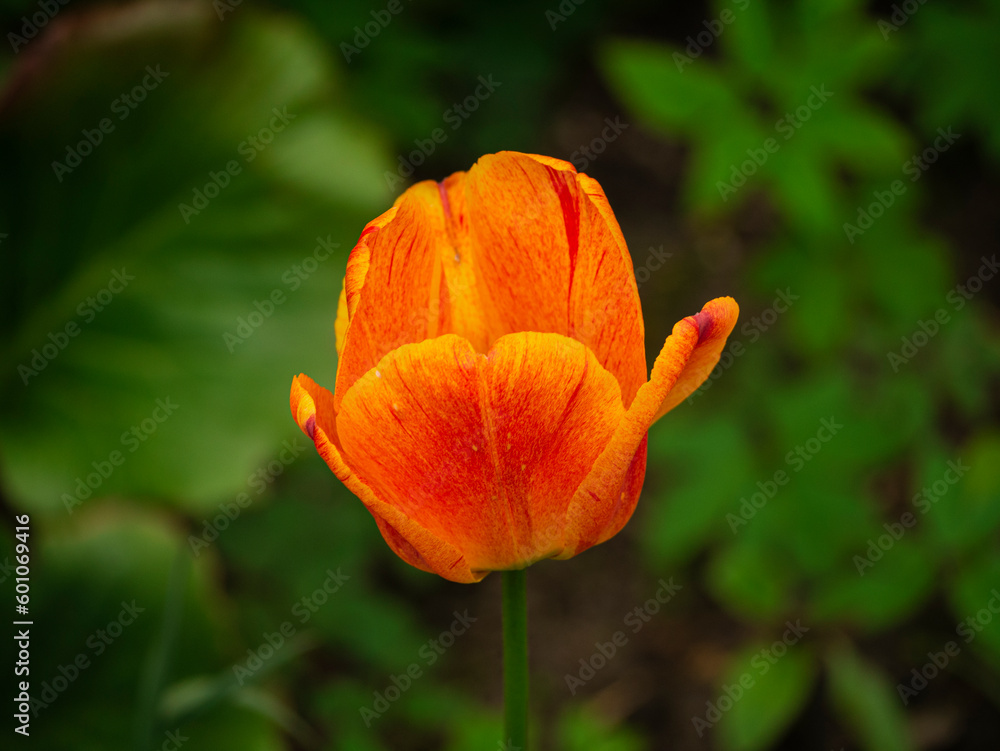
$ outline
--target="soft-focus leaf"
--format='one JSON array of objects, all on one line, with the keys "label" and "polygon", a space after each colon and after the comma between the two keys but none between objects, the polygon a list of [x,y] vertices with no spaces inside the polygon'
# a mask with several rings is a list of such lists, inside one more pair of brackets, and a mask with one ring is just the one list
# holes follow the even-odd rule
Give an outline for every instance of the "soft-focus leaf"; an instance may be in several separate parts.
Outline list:
[{"label": "soft-focus leaf", "polygon": [[615,726],[608,723],[599,715],[585,708],[570,706],[560,718],[558,733],[560,751],[643,751],[648,747],[638,735],[625,726]]},{"label": "soft-focus leaf", "polygon": [[[661,497],[647,497],[637,513],[641,515],[644,547],[657,569],[661,569],[682,560],[724,525],[724,511],[740,489],[740,478],[750,472],[750,460],[745,439],[732,425],[720,420],[697,420],[675,413],[668,422],[653,428],[649,443],[650,485],[662,479],[664,491]],[[710,466],[714,452],[723,452],[732,471],[721,473],[711,471]],[[667,465],[661,471],[660,462]]]},{"label": "soft-focus leaf", "polygon": [[[7,183],[6,193],[20,205],[9,241],[35,280],[84,247],[88,251],[38,297],[24,299],[8,357],[1,436],[5,474],[18,501],[39,512],[64,513],[105,495],[158,496],[203,512],[225,495],[247,489],[247,475],[273,459],[296,432],[283,405],[291,376],[299,371],[334,374],[332,320],[345,256],[365,219],[380,208],[382,161],[377,143],[328,101],[334,80],[308,33],[295,24],[262,19],[246,12],[207,65],[193,70],[184,61],[190,41],[162,51],[167,78],[149,93],[144,107],[105,136],[99,154],[63,179],[72,213],[37,217],[56,178],[41,168],[68,138],[62,126],[36,126]],[[24,110],[22,128],[57,102],[43,91]],[[145,63],[140,36],[128,51],[141,81]],[[142,136],[143,158],[133,164],[126,159],[131,139]],[[120,194],[131,208],[128,226],[118,219]],[[154,192],[139,190],[150,173],[161,176]],[[276,129],[252,147],[247,137],[272,126]],[[108,103],[113,95],[94,91],[86,101]],[[97,175],[117,157],[113,178]],[[251,69],[262,73],[252,87],[244,83]],[[48,347],[56,353],[49,363],[37,352]],[[45,456],[60,455],[58,467],[48,466]],[[86,187],[107,179],[107,192]],[[77,327],[72,338],[63,331],[69,323]],[[80,118],[74,132],[94,121]],[[195,189],[215,198],[198,200]],[[193,107],[199,118],[184,120]],[[195,207],[185,216],[180,204]]]},{"label": "soft-focus leaf", "polygon": [[738,690],[743,694],[733,701],[731,710],[722,716],[716,731],[720,745],[726,751],[756,751],[772,747],[784,731],[795,719],[809,698],[817,671],[816,661],[811,651],[802,645],[797,645],[798,635],[786,630],[784,634],[785,638],[766,643],[756,643],[747,648],[734,660],[723,682],[734,693]]},{"label": "soft-focus leaf", "polygon": [[830,653],[827,660],[830,696],[834,707],[844,723],[865,751],[912,751],[913,746],[910,741],[901,704],[893,688],[881,671],[848,647],[841,645]]},{"label": "soft-focus leaf", "polygon": [[[879,630],[901,623],[905,618],[914,614],[930,595],[935,584],[934,574],[936,561],[930,552],[908,536],[896,541],[891,533],[884,528],[869,528],[871,536],[859,540],[853,554],[844,555],[837,571],[821,582],[813,596],[811,617],[818,621],[835,621],[870,630]],[[916,536],[918,532],[902,528],[897,518],[886,522],[907,535]]]},{"label": "soft-focus leaf", "polygon": [[774,620],[788,611],[792,604],[792,585],[794,580],[787,557],[775,553],[756,542],[743,537],[743,541],[727,546],[713,558],[708,571],[708,587],[726,608],[745,618],[762,621]]},{"label": "soft-focus leaf", "polygon": [[686,132],[694,128],[703,128],[706,122],[720,124],[740,111],[738,103],[720,75],[705,61],[681,69],[675,56],[684,53],[666,47],[642,43],[618,41],[608,45],[602,54],[605,71],[615,87],[631,106],[654,125],[668,131]]},{"label": "soft-focus leaf", "polygon": [[962,638],[962,646],[969,644],[976,653],[984,655],[995,669],[1000,669],[1000,598],[1000,553],[994,545],[972,558],[968,564],[957,577],[949,592],[952,612],[958,620],[957,634]]}]

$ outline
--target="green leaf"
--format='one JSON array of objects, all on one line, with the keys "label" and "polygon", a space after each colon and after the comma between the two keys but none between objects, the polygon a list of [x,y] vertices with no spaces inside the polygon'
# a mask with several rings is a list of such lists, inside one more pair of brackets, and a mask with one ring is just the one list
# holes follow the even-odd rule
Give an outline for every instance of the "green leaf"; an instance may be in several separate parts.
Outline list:
[{"label": "green leaf", "polygon": [[997,95],[996,78],[984,77],[983,72],[995,69],[998,59],[994,33],[1000,12],[996,2],[972,6],[938,5],[924,6],[907,24],[903,37],[909,54],[900,61],[901,74],[893,78],[919,102],[918,115],[929,138],[940,127],[952,126],[960,133],[978,132],[987,145],[995,163],[1000,157],[1000,99]]},{"label": "green leaf", "polygon": [[834,709],[865,751],[913,751],[901,702],[892,686],[880,669],[865,660],[846,644],[842,644],[831,651],[827,658],[830,696]]},{"label": "green leaf", "polygon": [[641,738],[639,734],[624,725],[616,725],[609,722],[599,714],[585,707],[570,705],[559,719],[557,733],[557,748],[561,751],[643,751],[649,747]]},{"label": "green leaf", "polygon": [[[907,536],[895,541],[883,527],[861,528],[870,535],[859,539],[853,554],[844,556],[839,567],[820,581],[813,596],[810,617],[817,621],[832,621],[874,631],[898,625],[918,611],[934,591],[937,562],[930,549]],[[905,535],[917,535],[917,530],[908,530]],[[899,525],[898,518],[886,523]]]},{"label": "green leaf", "polygon": [[315,646],[313,640],[306,634],[295,634],[282,644],[281,648],[275,650],[275,656],[267,660],[249,676],[239,675],[230,667],[215,676],[196,675],[177,682],[167,688],[160,699],[158,711],[162,723],[169,726],[185,724],[217,707],[225,701],[253,708],[254,699],[243,695],[257,683],[272,673],[297,660]]},{"label": "green leaf", "polygon": [[772,157],[771,179],[778,203],[795,226],[807,233],[818,234],[835,231],[838,226],[840,200],[833,177],[822,161],[827,147],[826,143],[809,143],[816,138],[805,135],[808,123]]},{"label": "green leaf", "polygon": [[152,748],[158,730],[156,709],[167,678],[168,669],[173,660],[177,637],[183,617],[184,589],[191,567],[191,558],[186,548],[180,548],[170,573],[165,599],[162,631],[150,650],[138,687],[137,735],[139,748]]},{"label": "green leaf", "polygon": [[848,278],[840,272],[843,262],[838,266],[832,259],[828,262],[811,262],[809,274],[798,275],[795,291],[801,298],[795,305],[795,315],[789,317],[788,330],[798,347],[804,351],[819,353],[837,350],[850,338],[856,309],[852,287]]},{"label": "green leaf", "polygon": [[789,611],[792,605],[792,586],[794,582],[794,575],[787,556],[783,556],[765,543],[754,539],[746,532],[738,542],[730,545],[714,556],[709,565],[707,573],[709,589],[728,609],[744,618],[760,621],[770,621]]},{"label": "green leaf", "polygon": [[987,658],[995,670],[1000,670],[1000,612],[1000,557],[1000,552],[993,545],[968,561],[958,573],[949,591],[949,598],[952,612],[959,620],[958,635],[964,639],[962,646],[969,644],[973,650]]},{"label": "green leaf", "polygon": [[723,684],[742,692],[741,698],[733,701],[732,709],[723,715],[717,726],[717,736],[723,751],[757,751],[771,747],[797,717],[810,696],[817,672],[817,665],[811,650],[798,646],[787,647],[787,641],[755,644],[743,651],[732,663]]},{"label": "green leaf", "polygon": [[855,490],[849,483],[816,482],[803,477],[791,479],[786,487],[779,489],[775,497],[753,522],[765,526],[774,546],[789,551],[794,557],[797,569],[811,578],[824,578],[832,572],[839,571],[848,557],[858,546],[858,533],[868,522],[872,498]]},{"label": "green leaf", "polygon": [[[335,479],[318,457],[310,457],[315,472],[299,473],[299,467],[290,479],[297,485],[280,494],[265,508],[250,507],[216,542],[225,559],[233,561],[257,582],[270,584],[256,588],[258,592],[278,591],[282,594],[271,598],[276,604],[262,615],[255,633],[287,620],[300,631],[318,631],[327,641],[379,668],[390,672],[413,661],[421,643],[428,639],[408,604],[373,585],[368,573],[379,560],[393,567],[406,568],[384,543],[370,514],[361,502]],[[339,571],[349,579],[324,603],[312,609],[302,605],[302,598],[313,594],[328,578],[327,570]],[[315,495],[317,486],[328,497],[319,502],[304,500]],[[305,484],[305,480],[314,480],[316,487]],[[288,556],[290,548],[299,552]]]},{"label": "green leaf", "polygon": [[731,124],[730,118],[739,114],[742,107],[729,88],[724,78],[705,60],[680,68],[675,56],[684,53],[664,46],[639,42],[616,41],[605,46],[601,55],[601,65],[613,88],[641,117],[652,125],[668,131],[694,132],[703,130],[706,123]]},{"label": "green leaf", "polygon": [[[885,324],[893,329],[893,337],[884,343],[885,349],[899,352],[902,337],[911,335],[918,321],[933,317],[936,311],[943,308],[952,316],[956,311],[947,299],[948,286],[945,282],[951,275],[948,248],[939,240],[910,225],[910,214],[920,195],[908,178],[899,173],[907,192],[895,199],[895,203],[857,242],[860,247],[858,277],[864,279],[870,296],[879,307]],[[859,209],[867,210],[875,200],[875,191],[884,192],[891,184],[869,183],[859,191],[862,200],[843,220],[857,226]]]},{"label": "green leaf", "polygon": [[746,3],[740,2],[724,2],[715,4],[719,12],[718,18],[728,11],[733,14],[734,19],[732,23],[725,27],[719,41],[737,63],[734,67],[738,69],[746,68],[756,76],[768,79],[778,64],[774,52],[775,20],[767,5],[763,3]]},{"label": "green leaf", "polygon": [[[33,576],[45,586],[33,590],[34,641],[45,648],[33,652],[32,672],[40,688],[66,672],[59,669],[83,665],[78,674],[32,724],[32,737],[43,748],[75,748],[84,751],[134,747],[134,723],[143,700],[138,690],[145,662],[166,631],[172,631],[175,647],[169,662],[161,665],[161,677],[171,680],[203,670],[228,670],[231,665],[225,638],[228,625],[218,604],[224,599],[216,584],[214,571],[204,558],[174,575],[184,578],[167,598],[166,591],[183,538],[156,516],[110,503],[80,511],[73,519],[78,524],[51,531],[32,520],[37,554]],[[183,745],[196,751],[222,747],[220,737],[232,738],[243,748],[275,750],[279,734],[266,722],[246,721],[246,713],[225,711],[203,717],[195,722],[158,727],[151,748],[161,747],[166,733],[177,730],[191,740]],[[119,709],[109,713],[108,705]]]},{"label": "green leaf", "polygon": [[[716,121],[716,126],[707,124],[699,130],[695,137],[697,141],[693,154],[687,195],[695,207],[711,211],[721,209],[724,204],[733,206],[766,186],[764,180],[751,155],[763,153],[762,146],[767,136],[757,125],[754,119],[739,111],[735,111],[723,119]],[[724,121],[726,127],[717,127]]]},{"label": "green leaf", "polygon": [[304,746],[317,746],[320,740],[317,734],[304,719],[279,698],[270,693],[248,686],[235,694],[233,698],[235,704],[248,709],[271,721]]},{"label": "green leaf", "polygon": [[380,741],[378,732],[391,716],[377,718],[366,722],[361,719],[360,708],[371,707],[373,700],[373,692],[371,688],[353,680],[342,677],[320,688],[308,700],[315,716],[321,718],[328,730],[344,744],[344,748],[357,749],[357,751],[384,751],[389,748]]},{"label": "green leaf", "polygon": [[[654,570],[661,570],[684,560],[691,555],[711,536],[725,529],[725,509],[737,497],[746,479],[753,475],[749,449],[745,437],[730,420],[718,418],[704,419],[686,415],[679,410],[667,421],[651,430],[646,487],[651,491],[643,500],[637,512],[643,521],[640,527],[643,547]],[[713,472],[712,465],[718,456],[726,456],[728,472]],[[656,490],[661,481],[663,490]]]},{"label": "green leaf", "polygon": [[931,540],[941,549],[957,555],[967,551],[995,536],[1000,524],[1000,436],[990,431],[976,436],[960,450],[938,448],[924,456],[920,466],[920,474],[915,478],[913,502]]},{"label": "green leaf", "polygon": [[838,107],[829,109],[824,118],[818,118],[811,128],[816,139],[827,143],[833,154],[859,173],[869,175],[882,175],[889,180],[902,178],[901,167],[909,155],[906,150],[911,146],[911,138],[898,123],[881,113],[845,98],[838,103]]},{"label": "green leaf", "polygon": [[[167,78],[99,146],[100,151],[58,183],[46,165],[104,116],[115,95],[142,78],[150,49],[140,23],[115,43],[123,71],[99,84],[31,89],[11,126],[22,138],[0,178],[0,195],[12,214],[4,251],[18,257],[21,273],[0,280],[14,314],[4,348],[0,458],[10,494],[18,505],[39,513],[62,514],[109,495],[159,499],[205,514],[223,498],[250,489],[247,477],[281,456],[283,439],[302,439],[288,413],[287,394],[292,375],[305,370],[329,385],[336,370],[332,328],[345,258],[365,221],[389,205],[383,146],[344,107],[323,50],[307,30],[291,21],[245,12],[231,18],[217,40],[218,18],[207,7],[185,18],[192,36],[157,41]],[[54,76],[72,81],[110,53],[99,41],[82,39],[68,47]],[[191,65],[191,38],[200,39],[202,63]],[[247,139],[275,126],[255,148]],[[11,149],[10,138],[0,140],[4,156]],[[115,275],[132,278],[121,289]]]}]

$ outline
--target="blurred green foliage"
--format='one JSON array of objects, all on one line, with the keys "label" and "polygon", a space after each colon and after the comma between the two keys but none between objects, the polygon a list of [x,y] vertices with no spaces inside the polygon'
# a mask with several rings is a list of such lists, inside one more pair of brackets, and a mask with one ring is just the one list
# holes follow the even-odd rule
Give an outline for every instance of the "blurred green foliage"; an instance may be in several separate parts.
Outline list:
[{"label": "blurred green foliage", "polygon": [[[866,4],[856,0],[723,0],[666,10],[648,2],[479,5],[286,2],[264,7],[226,1],[68,5],[29,36],[39,4],[9,0],[0,11],[11,36],[0,60],[0,306],[0,491],[7,515],[31,514],[32,690],[45,703],[32,722],[32,742],[49,749],[161,748],[183,735],[182,748],[499,749],[499,650],[489,582],[465,589],[408,568],[388,551],[366,511],[331,475],[297,431],[286,409],[290,376],[303,370],[333,384],[333,320],[347,254],[364,223],[386,208],[403,186],[387,176],[440,177],[488,152],[511,147],[575,160],[610,116],[634,126],[587,158],[587,171],[605,184],[639,265],[642,239],[680,231],[691,243],[642,287],[648,332],[661,332],[715,294],[735,295],[743,313],[720,365],[706,386],[651,430],[647,486],[634,520],[619,539],[585,554],[643,592],[666,572],[678,572],[696,593],[654,623],[606,671],[571,698],[558,680],[622,622],[579,560],[551,565],[593,605],[561,613],[559,634],[538,633],[537,737],[560,751],[699,747],[709,740],[724,751],[843,746],[868,750],[987,747],[1000,725],[1000,619],[987,608],[1000,583],[999,280],[986,279],[995,248],[1000,140],[1000,2]],[[900,691],[950,641],[960,649],[925,690]],[[441,655],[429,646],[467,607],[478,622]],[[482,76],[494,76],[500,87],[449,125]],[[930,738],[924,719],[935,712],[957,719],[947,738]],[[674,693],[636,696],[644,674],[657,686],[676,673]],[[440,126],[448,139],[416,160],[413,153]],[[4,566],[14,557],[13,520],[0,540]],[[411,665],[416,689],[390,692]],[[4,572],[1,590],[9,603],[15,579]],[[663,658],[657,649],[673,643],[682,657]],[[789,623],[802,623],[805,635],[788,640]]]},{"label": "blurred green foliage", "polygon": [[[864,749],[914,748],[895,686],[868,658],[840,645],[843,634],[876,634],[913,623],[936,596],[947,596],[956,624],[985,607],[995,587],[1000,525],[1000,463],[986,454],[996,442],[996,313],[975,296],[977,281],[955,295],[954,286],[977,274],[993,278],[991,254],[960,257],[927,225],[930,196],[947,188],[917,182],[957,139],[981,137],[989,149],[998,118],[975,108],[993,84],[970,70],[966,55],[995,66],[998,53],[975,40],[996,30],[972,3],[960,10],[913,6],[917,11],[876,23],[861,3],[800,1],[778,10],[777,4],[716,3],[714,18],[732,18],[731,24],[686,46],[618,39],[602,45],[602,69],[633,113],[666,137],[684,137],[691,147],[691,169],[685,180],[688,207],[707,221],[723,221],[764,197],[779,214],[763,251],[742,270],[765,305],[777,286],[800,296],[786,315],[759,338],[760,359],[717,372],[725,382],[651,439],[651,454],[683,474],[670,476],[666,505],[652,513],[643,538],[656,561],[682,562],[708,544],[707,585],[723,608],[772,628],[799,613],[826,649],[831,703]],[[808,670],[783,663],[790,684],[756,703],[743,702],[719,721],[719,742],[727,749],[766,749],[793,719],[806,693]],[[992,622],[972,646],[993,671],[980,688],[995,697],[997,657],[993,644],[999,628]],[[915,116],[911,122],[894,115],[891,96],[902,91]],[[843,431],[815,441],[823,417],[842,423]],[[736,331],[756,340],[761,324],[744,322]],[[719,456],[736,465],[733,473],[712,473]],[[957,41],[957,28],[971,29],[968,43]],[[924,659],[917,648],[909,654],[918,669]],[[787,485],[774,483],[777,470],[789,475]],[[742,298],[745,320],[756,311]],[[922,65],[934,74],[914,80]],[[699,54],[707,38],[714,54]],[[946,430],[942,412],[955,414]]]}]

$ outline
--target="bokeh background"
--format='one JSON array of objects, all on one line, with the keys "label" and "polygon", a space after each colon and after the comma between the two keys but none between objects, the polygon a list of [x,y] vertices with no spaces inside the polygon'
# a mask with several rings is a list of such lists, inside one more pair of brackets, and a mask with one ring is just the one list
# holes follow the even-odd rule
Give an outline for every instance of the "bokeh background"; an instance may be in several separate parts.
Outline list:
[{"label": "bokeh background", "polygon": [[[0,216],[2,364],[0,589],[4,613],[13,613],[15,515],[30,514],[32,737],[14,736],[11,711],[3,723],[4,749],[399,749],[500,749],[499,577],[464,587],[409,568],[388,551],[370,517],[301,438],[287,410],[288,383],[301,370],[332,386],[336,365],[332,322],[347,256],[362,228],[412,182],[466,169],[483,153],[513,148],[565,158],[601,181],[622,224],[640,281],[650,362],[673,324],[715,295],[734,295],[743,315],[708,386],[651,429],[647,481],[635,518],[617,538],[568,562],[542,562],[528,573],[536,747],[564,751],[843,749],[885,751],[997,749],[1000,738],[1000,281],[995,264],[1000,227],[1000,1],[722,0],[688,3],[588,0],[462,4],[438,0],[106,3],[5,0],[0,4]],[[2,672],[11,681],[16,656],[6,639]]]}]

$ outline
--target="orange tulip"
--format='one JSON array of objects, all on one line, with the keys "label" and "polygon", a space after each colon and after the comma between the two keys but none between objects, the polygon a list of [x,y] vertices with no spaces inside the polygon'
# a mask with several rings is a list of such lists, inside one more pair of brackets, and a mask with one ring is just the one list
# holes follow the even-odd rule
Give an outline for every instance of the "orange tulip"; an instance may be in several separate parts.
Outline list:
[{"label": "orange tulip", "polygon": [[737,319],[738,307],[731,298],[717,298],[673,327],[647,380],[642,313],[629,252],[605,194],[596,181],[561,160],[506,151],[482,157],[470,171],[456,173],[441,183],[425,181],[406,190],[389,210],[368,224],[350,255],[335,325],[339,363],[333,393],[301,374],[292,381],[291,413],[339,479],[367,505],[388,545],[409,564],[456,582],[476,582],[493,570],[519,569],[545,558],[567,559],[615,535],[631,517],[643,482],[649,425],[692,393],[709,376]]}]

